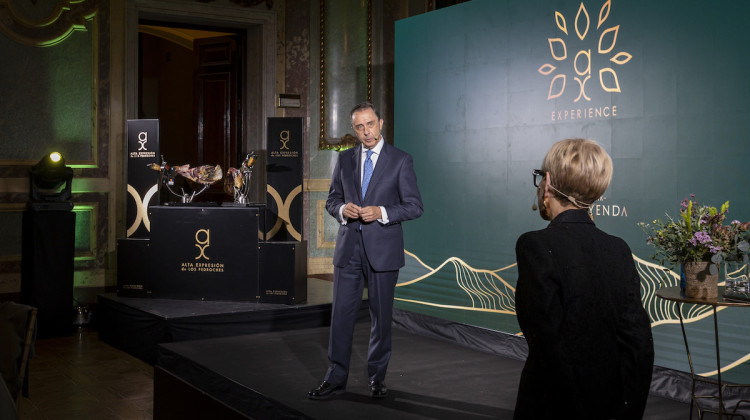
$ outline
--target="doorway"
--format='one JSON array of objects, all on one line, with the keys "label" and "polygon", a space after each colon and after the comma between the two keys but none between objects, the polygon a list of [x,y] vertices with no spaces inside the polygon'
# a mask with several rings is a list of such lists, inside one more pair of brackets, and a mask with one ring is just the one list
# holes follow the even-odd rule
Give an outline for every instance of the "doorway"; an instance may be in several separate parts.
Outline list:
[{"label": "doorway", "polygon": [[[202,3],[171,2],[158,0],[135,0],[127,11],[126,36],[126,61],[135,65],[125,66],[126,92],[126,119],[136,119],[158,108],[151,98],[142,103],[140,96],[156,89],[152,81],[140,79],[141,58],[140,25],[148,24],[161,27],[195,30],[240,36],[241,42],[237,44],[238,55],[241,59],[236,102],[236,148],[243,157],[245,153],[256,152],[259,156],[252,178],[248,201],[255,203],[265,203],[266,185],[264,154],[267,118],[276,115],[276,14],[271,11],[241,8]],[[171,164],[219,164],[226,170],[223,162],[198,161],[198,140],[191,140],[198,129],[190,128],[192,116],[185,122],[185,115],[192,115],[193,109],[181,113],[165,114],[159,119],[170,118],[176,119],[176,130],[188,129],[187,133],[180,132],[174,135],[175,139],[191,138],[190,155],[177,145],[163,148],[166,160]],[[168,130],[170,125],[165,121],[159,131]],[[221,194],[222,201],[230,198]]]},{"label": "doorway", "polygon": [[[242,81],[241,77],[245,36],[244,31],[194,26],[176,25],[160,22],[141,21],[139,25],[139,72],[138,119],[160,119],[160,152],[166,162],[173,166],[188,164],[192,167],[203,165],[220,166],[224,171],[241,163],[242,106]],[[217,182],[208,190],[196,197],[196,201],[227,201],[231,198],[222,191],[223,182]]]}]

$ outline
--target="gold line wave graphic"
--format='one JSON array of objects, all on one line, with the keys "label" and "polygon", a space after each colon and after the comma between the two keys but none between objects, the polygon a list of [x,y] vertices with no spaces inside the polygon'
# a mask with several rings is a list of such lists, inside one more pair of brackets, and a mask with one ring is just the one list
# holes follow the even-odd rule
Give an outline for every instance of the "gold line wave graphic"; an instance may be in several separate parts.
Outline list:
[{"label": "gold line wave graphic", "polygon": [[429,271],[429,272],[412,280],[397,284],[397,288],[413,284],[431,276],[447,265],[452,264],[456,274],[457,286],[467,294],[472,303],[471,307],[466,306],[450,305],[398,298],[396,299],[401,301],[438,307],[475,311],[482,311],[515,315],[515,288],[496,273],[515,266],[515,263],[496,270],[475,269],[459,258],[455,257],[449,258],[436,268],[430,267],[415,255],[405,249],[406,254],[413,258]]},{"label": "gold line wave graphic", "polygon": [[[427,264],[414,254],[405,249],[405,254],[411,257],[429,271],[414,279],[397,284],[397,287],[408,286],[428,278],[449,264],[453,265],[456,275],[457,286],[466,293],[472,302],[472,307],[440,304],[414,300],[398,299],[405,301],[440,307],[463,309],[499,309],[504,313],[515,314],[515,288],[496,273],[516,266],[515,263],[495,270],[477,269],[472,267],[458,257],[450,257],[435,269]],[[679,324],[679,316],[677,312],[677,303],[656,297],[656,292],[659,288],[679,285],[679,275],[665,267],[644,260],[632,253],[636,267],[641,279],[640,285],[643,304],[651,320],[652,327],[664,324]],[[711,306],[684,304],[681,306],[683,321],[687,323],[693,323],[712,315]],[[716,311],[722,311],[725,307],[719,307]]]},{"label": "gold line wave graphic", "polygon": [[[417,255],[405,250],[405,254],[417,261],[427,272],[411,280],[397,284],[397,288],[414,284],[430,277],[451,263],[456,273],[456,284],[471,300],[472,306],[451,305],[412,299],[394,298],[403,302],[441,308],[515,315],[515,288],[502,278],[498,273],[516,266],[514,263],[495,270],[475,269],[457,257],[450,257],[439,266],[434,268],[423,262]],[[678,286],[680,279],[678,274],[667,268],[644,260],[632,253],[636,268],[641,280],[642,303],[650,318],[652,328],[664,324],[679,324],[679,315],[677,311],[677,303],[656,297],[656,291],[662,287]],[[704,305],[680,304],[684,324],[693,323],[712,316],[712,307]],[[720,371],[725,372],[750,360],[750,352],[740,358],[722,367]],[[718,370],[698,374],[704,376],[716,376]],[[727,308],[718,306],[717,312]],[[515,335],[523,336],[522,332]]]}]

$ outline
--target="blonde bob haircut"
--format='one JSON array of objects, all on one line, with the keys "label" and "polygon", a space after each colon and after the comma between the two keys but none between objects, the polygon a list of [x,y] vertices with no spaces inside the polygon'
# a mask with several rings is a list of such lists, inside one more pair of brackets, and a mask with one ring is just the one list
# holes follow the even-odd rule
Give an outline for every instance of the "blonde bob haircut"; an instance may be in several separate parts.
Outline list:
[{"label": "blonde bob haircut", "polygon": [[541,170],[550,174],[552,188],[557,198],[562,201],[566,199],[581,208],[588,208],[604,194],[611,181],[613,170],[612,160],[606,151],[597,143],[591,140],[577,138],[562,140],[554,144],[547,153],[543,161]]}]

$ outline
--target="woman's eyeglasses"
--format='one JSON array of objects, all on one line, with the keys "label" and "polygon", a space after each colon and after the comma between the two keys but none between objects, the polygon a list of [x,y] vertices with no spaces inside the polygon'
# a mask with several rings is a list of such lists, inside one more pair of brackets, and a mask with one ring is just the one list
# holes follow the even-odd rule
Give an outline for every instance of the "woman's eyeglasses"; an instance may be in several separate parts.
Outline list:
[{"label": "woman's eyeglasses", "polygon": [[539,169],[534,169],[532,172],[533,177],[533,181],[534,187],[539,187],[539,182],[544,179],[544,178],[546,174],[545,172]]}]

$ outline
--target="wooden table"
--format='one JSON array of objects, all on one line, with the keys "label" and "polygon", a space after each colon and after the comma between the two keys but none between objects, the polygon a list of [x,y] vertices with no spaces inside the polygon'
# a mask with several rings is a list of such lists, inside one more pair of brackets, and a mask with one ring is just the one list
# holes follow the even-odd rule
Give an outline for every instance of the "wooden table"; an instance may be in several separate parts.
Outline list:
[{"label": "wooden table", "polygon": [[[717,398],[719,402],[718,412],[708,410],[704,411],[716,413],[720,419],[724,416],[733,418],[740,403],[747,400],[742,400],[737,403],[731,413],[724,407],[723,390],[727,387],[745,387],[750,385],[724,384],[721,375],[720,349],[717,316],[717,307],[750,307],[750,302],[725,299],[723,295],[725,287],[719,286],[718,297],[713,299],[688,298],[679,286],[660,288],[655,294],[662,299],[676,302],[682,332],[688,359],[692,381],[691,396],[690,417],[691,419],[694,405],[698,410],[699,418],[703,418],[702,409],[698,404],[697,400],[701,398]],[[682,303],[701,305],[708,305],[712,307],[714,323],[715,349],[717,365],[717,379],[715,380],[701,376],[695,374],[684,325],[681,308]],[[718,390],[717,396],[696,396],[696,382],[702,382],[716,385]]]}]

